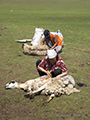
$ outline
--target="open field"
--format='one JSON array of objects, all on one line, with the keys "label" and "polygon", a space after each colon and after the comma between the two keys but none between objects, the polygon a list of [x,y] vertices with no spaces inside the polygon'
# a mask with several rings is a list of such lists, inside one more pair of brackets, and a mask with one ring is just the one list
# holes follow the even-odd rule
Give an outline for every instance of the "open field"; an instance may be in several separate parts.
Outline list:
[{"label": "open field", "polygon": [[[7,0],[0,0],[0,28],[2,25],[6,25],[5,29],[0,30],[0,120],[55,120],[59,119],[72,120],[90,120],[90,0],[33,0],[9,0],[7,3]],[[36,26],[38,28],[50,29],[48,30],[52,31],[56,31],[60,29],[64,37],[65,46],[62,53],[60,55],[64,61],[69,71],[69,74],[74,77],[76,83],[79,82],[84,83],[88,86],[86,87],[80,87],[76,84],[76,88],[80,89],[82,91],[79,93],[74,93],[69,96],[63,95],[59,97],[54,98],[51,102],[44,106],[43,107],[41,103],[46,100],[50,96],[37,96],[32,100],[24,98],[24,94],[27,94],[23,91],[18,89],[9,90],[5,90],[5,84],[13,79],[19,82],[24,82],[30,79],[38,77],[38,74],[36,69],[35,62],[39,59],[43,59],[45,56],[36,56],[24,55],[22,47],[22,43],[15,42],[15,40],[24,39],[29,39],[33,37]]]}]

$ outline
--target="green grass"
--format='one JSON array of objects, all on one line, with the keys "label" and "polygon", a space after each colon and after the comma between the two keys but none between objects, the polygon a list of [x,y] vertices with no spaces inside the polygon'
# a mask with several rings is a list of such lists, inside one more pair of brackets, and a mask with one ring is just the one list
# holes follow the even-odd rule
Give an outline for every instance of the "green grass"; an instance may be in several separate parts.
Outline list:
[{"label": "green grass", "polygon": [[[90,13],[90,1],[88,0],[37,0],[10,0],[7,2],[6,0],[0,1],[0,25],[6,25],[6,29],[0,30],[0,86],[0,112],[1,120],[5,119],[30,120],[28,119],[36,120],[40,119],[44,120],[51,119],[49,120],[55,119],[53,120],[59,119],[74,120],[78,119],[83,120],[89,120],[90,118],[90,89],[90,52],[87,52],[88,49],[90,51]],[[24,91],[20,90],[5,90],[5,84],[13,79],[19,82],[25,82],[26,80],[38,77],[38,74],[36,69],[35,62],[39,59],[43,59],[44,56],[30,56],[23,54],[23,49],[21,48],[22,44],[15,42],[15,40],[28,38],[27,39],[32,38],[36,27],[39,28],[49,29],[51,31],[56,31],[60,29],[64,37],[65,46],[62,53],[60,55],[64,61],[69,71],[69,74],[73,76],[76,82],[80,82],[85,83],[88,87],[79,88],[76,83],[76,87],[82,91],[79,93],[74,93],[69,96],[64,95],[59,98],[54,98],[50,103],[45,106],[41,106],[41,103],[46,100],[49,96],[37,96],[32,100],[24,98]],[[78,49],[73,49],[73,47]]]}]

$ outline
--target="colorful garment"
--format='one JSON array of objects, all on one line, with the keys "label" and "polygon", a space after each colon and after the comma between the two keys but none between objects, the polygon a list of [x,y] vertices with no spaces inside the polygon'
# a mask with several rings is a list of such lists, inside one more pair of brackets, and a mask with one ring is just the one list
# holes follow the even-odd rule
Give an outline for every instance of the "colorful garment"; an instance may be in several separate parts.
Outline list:
[{"label": "colorful garment", "polygon": [[[63,42],[60,38],[58,34],[57,36],[56,34],[58,42],[58,46],[63,46]],[[51,32],[50,34],[50,40],[51,40],[53,44],[55,44],[54,40],[54,36]]]},{"label": "colorful garment", "polygon": [[55,65],[52,65],[49,61],[48,57],[47,56],[40,62],[39,67],[40,67],[44,68],[46,71],[50,71],[51,74],[55,69],[59,68],[63,71],[61,72],[67,72],[68,74],[68,70],[65,65],[63,61],[59,56],[58,59]]}]

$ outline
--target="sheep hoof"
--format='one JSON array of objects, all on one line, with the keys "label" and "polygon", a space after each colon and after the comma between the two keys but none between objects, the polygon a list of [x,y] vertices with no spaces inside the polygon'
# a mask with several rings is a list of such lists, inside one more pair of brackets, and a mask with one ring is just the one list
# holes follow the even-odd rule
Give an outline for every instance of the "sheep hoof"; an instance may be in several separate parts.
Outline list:
[{"label": "sheep hoof", "polygon": [[24,48],[24,44],[22,44],[22,48]]},{"label": "sheep hoof", "polygon": [[29,98],[30,95],[29,94],[25,94],[24,96],[25,98]]},{"label": "sheep hoof", "polygon": [[30,93],[26,93],[28,94],[24,95],[25,98],[28,98],[33,99],[34,98],[34,94]]},{"label": "sheep hoof", "polygon": [[29,94],[29,98],[32,99],[34,98],[34,94],[30,93],[32,94]]}]

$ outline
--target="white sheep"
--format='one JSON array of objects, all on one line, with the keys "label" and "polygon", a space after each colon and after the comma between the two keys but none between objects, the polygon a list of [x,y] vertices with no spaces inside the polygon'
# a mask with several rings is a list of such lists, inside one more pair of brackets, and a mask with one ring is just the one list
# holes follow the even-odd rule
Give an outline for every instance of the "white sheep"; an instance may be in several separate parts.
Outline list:
[{"label": "white sheep", "polygon": [[50,95],[49,99],[45,102],[48,102],[53,98],[56,96],[59,96],[63,94],[69,95],[74,92],[80,92],[80,90],[76,89],[75,86],[75,82],[72,76],[71,75],[67,75],[59,78],[58,80],[55,78],[48,77],[46,74],[45,76],[39,77],[35,79],[26,81],[25,83],[20,83],[13,81],[10,82],[6,84],[5,88],[8,89],[21,88],[29,92],[24,96],[27,97],[33,98],[35,94],[42,93],[40,94]]}]

